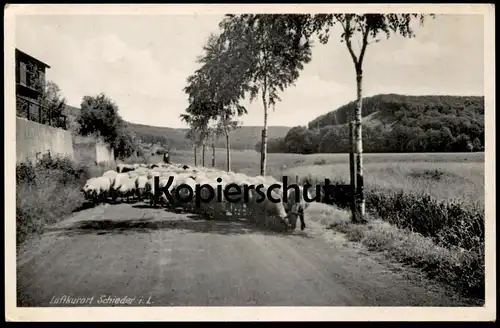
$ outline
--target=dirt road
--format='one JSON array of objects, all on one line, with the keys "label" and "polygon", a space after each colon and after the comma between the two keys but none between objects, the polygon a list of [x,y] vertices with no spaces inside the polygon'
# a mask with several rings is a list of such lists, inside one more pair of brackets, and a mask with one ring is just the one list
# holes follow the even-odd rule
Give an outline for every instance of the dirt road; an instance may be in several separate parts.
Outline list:
[{"label": "dirt road", "polygon": [[155,209],[140,205],[121,204],[117,205],[104,205],[81,211],[51,228],[39,238],[28,241],[19,252],[17,260],[17,306],[111,306],[113,301],[122,301],[116,306],[169,306],[349,306],[454,306],[462,303],[440,288],[431,288],[428,284],[412,280],[406,273],[389,270],[386,265],[332,237],[334,233],[309,220],[305,231],[296,231],[289,235],[258,230],[244,221],[232,222],[208,221],[191,214],[173,213],[159,208]]}]

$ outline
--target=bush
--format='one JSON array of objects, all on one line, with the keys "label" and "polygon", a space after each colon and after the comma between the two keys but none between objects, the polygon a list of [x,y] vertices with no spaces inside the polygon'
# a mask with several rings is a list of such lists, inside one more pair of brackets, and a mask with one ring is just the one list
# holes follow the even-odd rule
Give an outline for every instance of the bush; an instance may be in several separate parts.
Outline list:
[{"label": "bush", "polygon": [[16,225],[17,231],[16,235],[17,243],[21,243],[33,233],[41,233],[46,225],[56,222],[84,204],[85,200],[80,190],[88,178],[102,173],[103,167],[90,166],[84,163],[76,163],[67,158],[61,157],[53,157],[48,153],[35,164],[29,162],[16,165]]},{"label": "bush", "polygon": [[315,161],[314,164],[315,165],[326,165],[327,163],[326,159],[319,159]]},{"label": "bush", "polygon": [[428,195],[418,195],[407,193],[401,191],[390,193],[380,190],[373,190],[366,193],[366,205],[370,212],[383,219],[401,228],[420,233],[426,237],[431,237],[437,243],[445,247],[451,247],[455,246],[469,250],[484,244],[485,233],[484,228],[484,211],[471,205],[447,202],[441,202]]},{"label": "bush", "polygon": [[[427,195],[421,195],[404,192],[392,192],[385,190],[374,189],[365,191],[367,213],[387,223],[381,224],[373,221],[365,225],[361,225],[343,222],[332,226],[344,234],[352,241],[361,242],[371,250],[387,252],[400,261],[421,268],[431,276],[456,288],[468,296],[484,299],[485,277],[485,260],[484,256],[485,240],[484,210],[475,206],[459,203],[439,201]],[[333,197],[334,203],[341,208],[347,208],[349,204],[342,199]],[[345,184],[341,181],[330,182],[339,186]]]}]

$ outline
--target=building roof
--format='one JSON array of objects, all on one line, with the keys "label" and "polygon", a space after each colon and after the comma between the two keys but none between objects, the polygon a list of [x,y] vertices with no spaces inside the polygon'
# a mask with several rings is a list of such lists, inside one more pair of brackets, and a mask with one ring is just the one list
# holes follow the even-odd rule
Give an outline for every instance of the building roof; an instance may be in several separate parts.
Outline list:
[{"label": "building roof", "polygon": [[50,68],[50,66],[49,65],[34,57],[30,55],[25,52],[20,50],[17,47],[16,50],[16,55],[19,54],[24,57],[27,57],[32,60],[35,61],[40,64],[46,67],[46,68]]}]

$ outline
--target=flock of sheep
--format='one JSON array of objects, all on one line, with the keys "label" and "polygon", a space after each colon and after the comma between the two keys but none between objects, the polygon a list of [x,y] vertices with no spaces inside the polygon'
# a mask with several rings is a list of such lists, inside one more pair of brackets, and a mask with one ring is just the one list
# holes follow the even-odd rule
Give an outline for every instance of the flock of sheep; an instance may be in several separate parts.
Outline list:
[{"label": "flock of sheep", "polygon": [[[118,198],[122,201],[134,199],[141,201],[149,199],[151,205],[156,204],[156,199],[164,206],[173,208],[182,207],[186,210],[202,214],[209,218],[234,217],[250,219],[257,224],[263,223],[268,227],[271,220],[286,229],[295,229],[298,217],[301,223],[301,229],[305,229],[304,212],[308,203],[304,201],[302,186],[297,198],[295,189],[289,189],[287,193],[287,201],[283,202],[283,192],[282,183],[271,177],[257,176],[253,177],[240,173],[222,171],[214,168],[199,167],[177,164],[157,163],[159,164],[119,164],[116,170],[106,171],[102,176],[89,179],[83,187],[82,191],[87,199],[97,203],[112,200],[116,202]],[[239,191],[231,191],[232,199],[239,195],[240,201],[236,203],[227,201],[220,191],[230,184],[241,186]],[[159,182],[159,191],[155,190],[154,179],[157,175]],[[274,184],[281,185],[281,188],[274,188],[268,192],[268,188]],[[193,194],[189,195],[186,185],[191,187]],[[168,189],[169,195],[177,195],[177,197],[167,197],[165,193]],[[271,201],[268,195],[281,201]],[[247,188],[252,185],[256,186],[263,185],[259,188]],[[200,188],[203,184],[211,187]],[[261,189],[260,195],[255,189]]]}]

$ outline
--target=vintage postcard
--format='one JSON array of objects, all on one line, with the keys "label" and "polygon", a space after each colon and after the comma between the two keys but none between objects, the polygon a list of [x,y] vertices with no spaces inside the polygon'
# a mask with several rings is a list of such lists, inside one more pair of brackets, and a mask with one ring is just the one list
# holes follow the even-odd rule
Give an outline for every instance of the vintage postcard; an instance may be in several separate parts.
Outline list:
[{"label": "vintage postcard", "polygon": [[138,5],[5,5],[5,179],[10,192],[6,192],[6,321],[291,321],[496,321],[495,245],[495,156],[494,5],[359,5]]}]

